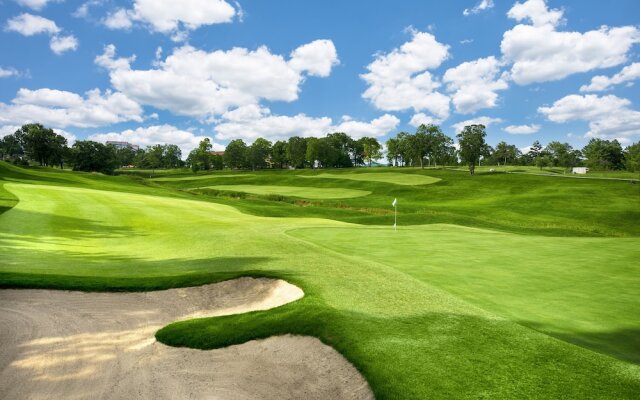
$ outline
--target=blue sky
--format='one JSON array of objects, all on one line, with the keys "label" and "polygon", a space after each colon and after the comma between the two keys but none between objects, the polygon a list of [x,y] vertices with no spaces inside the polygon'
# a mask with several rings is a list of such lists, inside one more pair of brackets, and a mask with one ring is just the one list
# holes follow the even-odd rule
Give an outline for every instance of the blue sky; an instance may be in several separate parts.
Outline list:
[{"label": "blue sky", "polygon": [[592,137],[616,138],[626,145],[640,140],[640,96],[636,86],[640,73],[640,4],[637,0],[593,1],[528,0],[514,1],[487,0],[433,1],[310,1],[136,0],[130,1],[0,0],[2,30],[0,44],[0,135],[11,133],[25,122],[41,122],[72,139],[126,140],[136,144],[177,143],[186,153],[204,137],[211,137],[219,150],[232,138],[242,138],[249,143],[259,136],[278,141],[294,135],[319,136],[338,129],[355,137],[374,136],[383,141],[401,131],[413,132],[419,123],[437,123],[452,137],[465,122],[485,122],[490,145],[503,140],[524,148],[537,139],[544,144],[556,139],[580,148]]}]

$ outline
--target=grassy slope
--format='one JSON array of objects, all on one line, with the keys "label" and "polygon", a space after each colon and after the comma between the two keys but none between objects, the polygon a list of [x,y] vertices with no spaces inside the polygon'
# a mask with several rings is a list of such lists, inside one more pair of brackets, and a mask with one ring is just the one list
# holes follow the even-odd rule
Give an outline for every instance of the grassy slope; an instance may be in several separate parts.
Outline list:
[{"label": "grassy slope", "polygon": [[[419,269],[373,261],[341,253],[298,240],[285,233],[311,227],[325,237],[327,227],[358,228],[327,220],[290,218],[286,219],[261,218],[244,214],[223,205],[122,192],[170,194],[163,189],[99,177],[92,183],[73,183],[70,187],[33,185],[33,178],[5,185],[21,202],[0,217],[0,285],[81,288],[99,290],[135,290],[210,282],[244,274],[280,276],[301,286],[306,294],[305,299],[272,311],[172,324],[157,334],[159,339],[171,344],[210,348],[286,332],[316,335],[339,350],[364,373],[379,398],[478,397],[509,398],[533,397],[602,398],[633,398],[640,388],[640,368],[553,338],[490,313],[433,286],[429,276],[421,276]],[[526,252],[528,240],[537,240],[542,247],[551,246],[557,239],[502,235]],[[427,242],[445,234],[416,226],[416,234]],[[466,243],[465,236],[451,242],[439,257],[460,252],[460,241]],[[103,184],[107,191],[87,190],[77,186],[98,187]],[[510,264],[496,256],[495,269]],[[459,228],[453,228],[446,234],[454,237]],[[353,232],[364,235],[367,228]],[[118,193],[109,188],[120,185]]]},{"label": "grassy slope", "polygon": [[213,185],[204,187],[206,189],[211,189],[224,191],[241,192],[264,195],[277,195],[302,198],[311,199],[341,199],[365,196],[371,193],[368,191],[354,189],[334,188],[318,188],[310,187],[288,186],[278,185],[280,186],[264,185]]},{"label": "grassy slope", "polygon": [[273,201],[265,197],[256,196],[239,200],[201,191],[202,198],[235,206],[245,212],[262,216],[284,216],[328,218],[348,222],[371,225],[388,224],[393,217],[390,205],[394,198],[398,198],[402,224],[450,223],[519,233],[552,236],[640,236],[640,186],[618,181],[564,179],[530,175],[482,174],[472,177],[462,171],[378,168],[376,174],[401,171],[411,174],[432,176],[442,180],[428,185],[412,186],[334,178],[342,173],[350,176],[361,173],[368,174],[371,169],[332,171],[331,179],[307,179],[299,175],[317,175],[316,171],[283,171],[265,172],[234,178],[221,178],[224,174],[197,175],[198,183],[187,180],[179,180],[158,182],[171,187],[186,190],[195,186],[210,186],[220,184],[305,186],[323,188],[342,188],[372,191],[371,195],[359,198],[294,203],[285,201]]},{"label": "grassy slope", "polygon": [[485,309],[522,324],[563,339],[640,364],[640,238],[558,238],[534,237],[437,225],[420,227],[403,227],[396,232],[389,228],[306,228],[289,232],[293,235],[342,253],[391,266],[411,276],[439,287]]},{"label": "grassy slope", "polygon": [[315,175],[299,175],[307,178],[339,179],[354,180],[358,181],[377,182],[389,183],[399,185],[407,185],[412,186],[429,184],[437,182],[439,179],[424,175],[389,172],[383,173],[363,173],[343,173],[339,174],[331,173],[322,173]]}]

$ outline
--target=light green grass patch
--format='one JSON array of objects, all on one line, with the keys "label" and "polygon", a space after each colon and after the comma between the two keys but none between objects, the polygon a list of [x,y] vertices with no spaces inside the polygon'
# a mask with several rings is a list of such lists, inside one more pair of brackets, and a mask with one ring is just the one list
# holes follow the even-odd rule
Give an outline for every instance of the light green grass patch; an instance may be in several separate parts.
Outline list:
[{"label": "light green grass patch", "polygon": [[254,185],[214,185],[203,187],[206,188],[224,191],[242,192],[261,195],[278,195],[303,198],[308,199],[339,199],[359,197],[368,195],[372,192],[357,189],[337,188],[324,188],[297,186]]},{"label": "light green grass patch", "polygon": [[388,172],[383,172],[379,173],[323,173],[316,175],[300,175],[301,177],[310,178],[342,179],[373,182],[392,183],[390,184],[413,186],[431,184],[440,181],[440,178],[423,175]]},{"label": "light green grass patch", "polygon": [[293,236],[307,240],[343,254],[387,265],[443,289],[485,309],[561,339],[640,364],[640,263],[640,238],[586,238],[526,236],[446,225],[404,227],[395,232],[391,227],[379,228],[326,228],[302,229],[290,232]]}]

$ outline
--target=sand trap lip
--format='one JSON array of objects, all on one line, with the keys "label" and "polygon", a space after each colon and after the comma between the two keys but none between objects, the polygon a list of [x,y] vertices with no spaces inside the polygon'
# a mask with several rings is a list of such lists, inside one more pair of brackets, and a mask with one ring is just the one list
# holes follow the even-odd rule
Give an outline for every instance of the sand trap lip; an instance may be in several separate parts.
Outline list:
[{"label": "sand trap lip", "polygon": [[206,286],[141,293],[92,293],[33,289],[21,290],[0,290],[0,389],[0,398],[201,398],[239,399],[258,398],[330,398],[369,399],[374,397],[364,378],[338,353],[315,338],[285,335],[209,351],[169,347],[155,341],[154,334],[161,327],[173,321],[196,317],[226,315],[258,310],[265,310],[295,301],[305,295],[301,289],[284,281],[264,278],[241,278]]}]

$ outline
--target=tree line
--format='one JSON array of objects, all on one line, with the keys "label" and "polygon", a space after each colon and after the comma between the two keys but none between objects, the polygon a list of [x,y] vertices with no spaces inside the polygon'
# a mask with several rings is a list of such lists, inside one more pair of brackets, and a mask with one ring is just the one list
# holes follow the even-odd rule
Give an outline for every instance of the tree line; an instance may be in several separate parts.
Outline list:
[{"label": "tree line", "polygon": [[[67,165],[78,171],[93,171],[111,174],[118,168],[130,166],[147,169],[190,167],[194,171],[217,169],[312,168],[345,168],[372,164],[383,157],[383,147],[375,137],[354,139],[344,132],[335,132],[319,138],[293,136],[288,139],[272,142],[258,137],[250,146],[241,139],[232,140],[223,152],[213,152],[211,140],[205,137],[183,162],[181,149],[175,144],[159,144],[140,149],[125,146],[120,148],[88,140],[77,141],[69,148],[66,138],[39,124],[26,124],[15,132],[0,139],[0,158],[19,164],[26,164],[30,161],[43,166],[56,166],[62,168]],[[482,125],[468,125],[457,136],[459,146],[436,125],[420,125],[414,133],[401,132],[386,141],[386,158],[389,166],[433,167],[467,165],[472,176],[477,165],[510,165],[569,168],[579,166],[585,166],[595,170],[619,170],[640,171],[640,142],[630,145],[625,150],[617,140],[591,139],[583,149],[575,149],[567,143],[552,141],[544,147],[536,140],[524,154],[515,146],[502,141],[493,147],[486,143],[486,127]]]},{"label": "tree line", "polygon": [[77,141],[69,148],[67,139],[40,124],[25,124],[15,132],[0,139],[0,159],[12,161],[15,165],[28,165],[30,160],[42,166],[54,166],[62,168],[67,165],[78,171],[97,172],[112,174],[116,169],[126,166],[133,166],[150,169],[163,168],[177,168],[185,165],[180,148],[176,145],[170,144],[160,144],[137,150],[130,147],[117,148],[113,145],[107,145],[89,140]]},{"label": "tree line", "polygon": [[345,168],[364,165],[370,165],[376,160],[382,158],[382,146],[376,138],[364,137],[357,140],[342,132],[334,132],[320,138],[294,136],[285,141],[281,140],[272,142],[263,138],[258,138],[249,146],[241,139],[232,140],[226,147],[223,155],[219,155],[212,152],[212,145],[208,137],[199,143],[199,147],[190,152],[185,163],[195,172],[201,170],[229,168],[235,169],[294,168]]}]

